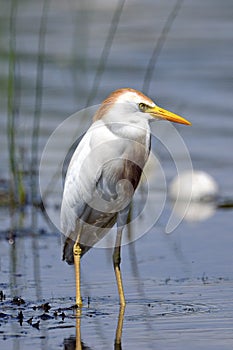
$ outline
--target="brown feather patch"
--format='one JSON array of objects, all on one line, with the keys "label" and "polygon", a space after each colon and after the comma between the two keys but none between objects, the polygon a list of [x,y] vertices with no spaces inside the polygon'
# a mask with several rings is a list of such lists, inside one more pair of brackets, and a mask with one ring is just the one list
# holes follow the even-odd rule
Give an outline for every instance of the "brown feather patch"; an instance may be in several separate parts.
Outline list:
[{"label": "brown feather patch", "polygon": [[131,88],[121,88],[112,92],[101,104],[94,116],[93,121],[94,122],[101,119],[107,112],[116,101],[119,96],[125,93],[130,92],[135,93],[140,96],[141,96],[142,100],[142,102],[147,102],[150,104],[154,102],[148,97],[141,92]]}]

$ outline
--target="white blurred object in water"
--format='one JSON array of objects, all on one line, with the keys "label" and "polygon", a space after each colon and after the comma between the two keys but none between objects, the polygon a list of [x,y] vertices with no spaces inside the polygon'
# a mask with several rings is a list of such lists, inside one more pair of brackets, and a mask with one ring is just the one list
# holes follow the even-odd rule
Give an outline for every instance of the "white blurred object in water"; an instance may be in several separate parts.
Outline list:
[{"label": "white blurred object in water", "polygon": [[217,198],[219,190],[216,181],[207,173],[203,171],[187,171],[177,175],[172,181],[169,188],[169,193],[170,197],[174,200],[178,199],[179,200],[186,200],[188,199],[192,201],[209,201],[214,200]]},{"label": "white blurred object in water", "polygon": [[205,220],[213,215],[216,209],[216,201],[219,191],[218,186],[215,180],[208,174],[203,171],[186,171],[174,178],[171,183],[169,187],[169,194],[171,199],[176,202],[174,208],[176,215],[183,218],[187,221],[201,221]]}]

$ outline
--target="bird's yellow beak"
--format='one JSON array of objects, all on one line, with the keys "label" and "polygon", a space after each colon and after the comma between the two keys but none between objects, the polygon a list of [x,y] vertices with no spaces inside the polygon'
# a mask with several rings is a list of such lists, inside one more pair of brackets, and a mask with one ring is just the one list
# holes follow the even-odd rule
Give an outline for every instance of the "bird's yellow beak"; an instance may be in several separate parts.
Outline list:
[{"label": "bird's yellow beak", "polygon": [[158,106],[153,106],[155,107],[149,107],[147,111],[146,112],[150,114],[152,117],[160,119],[165,119],[172,122],[188,125],[192,125],[191,124],[189,121],[182,117],[164,109]]}]

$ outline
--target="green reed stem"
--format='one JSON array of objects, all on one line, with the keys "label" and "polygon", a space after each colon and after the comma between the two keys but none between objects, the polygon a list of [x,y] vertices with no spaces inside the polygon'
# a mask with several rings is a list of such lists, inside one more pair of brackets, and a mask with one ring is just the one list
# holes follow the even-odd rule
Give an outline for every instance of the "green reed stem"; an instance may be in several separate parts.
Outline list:
[{"label": "green reed stem", "polygon": [[42,92],[43,86],[44,58],[45,44],[45,39],[47,27],[47,16],[49,5],[49,0],[44,0],[43,5],[41,19],[40,23],[39,36],[38,50],[37,61],[36,86],[36,92],[34,113],[32,134],[31,157],[31,164],[30,168],[31,172],[31,200],[34,205],[37,201],[38,193],[38,166],[39,168],[38,159],[38,147],[40,128],[40,123],[42,106],[43,90]]},{"label": "green reed stem", "polygon": [[86,106],[86,107],[90,106],[93,102],[95,97],[96,97],[99,87],[101,79],[105,69],[108,57],[110,53],[114,38],[119,24],[121,15],[123,11],[125,0],[118,0],[113,16],[105,43],[99,60],[91,91],[90,92],[87,99]]},{"label": "green reed stem", "polygon": [[19,165],[17,161],[16,133],[16,127],[15,123],[18,112],[16,89],[17,80],[16,67],[16,19],[18,3],[17,0],[11,0],[10,19],[10,24],[9,29],[10,33],[9,48],[9,55],[8,82],[7,93],[8,97],[7,110],[7,132],[8,142],[9,164],[9,168],[11,180],[11,203],[14,207],[17,203],[21,205],[25,203],[25,191],[24,187],[22,174],[19,169]]},{"label": "green reed stem", "polygon": [[156,40],[155,46],[145,71],[144,80],[142,90],[144,93],[148,94],[153,75],[157,61],[166,41],[168,35],[170,31],[172,25],[178,14],[183,2],[183,0],[177,0],[172,9],[165,23],[159,36],[157,42]]}]

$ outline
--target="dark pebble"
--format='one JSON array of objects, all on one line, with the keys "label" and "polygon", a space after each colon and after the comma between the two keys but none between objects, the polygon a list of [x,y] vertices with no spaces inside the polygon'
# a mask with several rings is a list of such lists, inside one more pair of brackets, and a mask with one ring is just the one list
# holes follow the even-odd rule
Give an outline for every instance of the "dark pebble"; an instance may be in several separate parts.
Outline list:
[{"label": "dark pebble", "polygon": [[31,325],[32,325],[32,323],[33,317],[29,318],[26,322]]},{"label": "dark pebble", "polygon": [[24,299],[23,299],[19,297],[14,297],[11,302],[11,303],[16,305],[19,306],[23,304],[25,304],[25,303]]},{"label": "dark pebble", "polygon": [[49,315],[45,313],[39,316],[41,318],[39,319],[45,320],[54,319],[52,318],[54,317]]},{"label": "dark pebble", "polygon": [[45,303],[40,305],[39,308],[43,309],[46,313],[47,312],[51,309],[51,307],[48,302]]},{"label": "dark pebble", "polygon": [[66,316],[64,312],[63,312],[58,316],[62,317],[62,319],[63,321]]},{"label": "dark pebble", "polygon": [[17,317],[19,320],[23,320],[24,316],[23,317],[23,313],[24,312],[20,311],[17,316]]},{"label": "dark pebble", "polygon": [[39,329],[39,327],[40,321],[35,322],[37,323],[32,324],[32,327],[37,328],[35,329]]},{"label": "dark pebble", "polygon": [[0,292],[0,301],[1,301],[5,300],[5,296],[2,290]]}]

